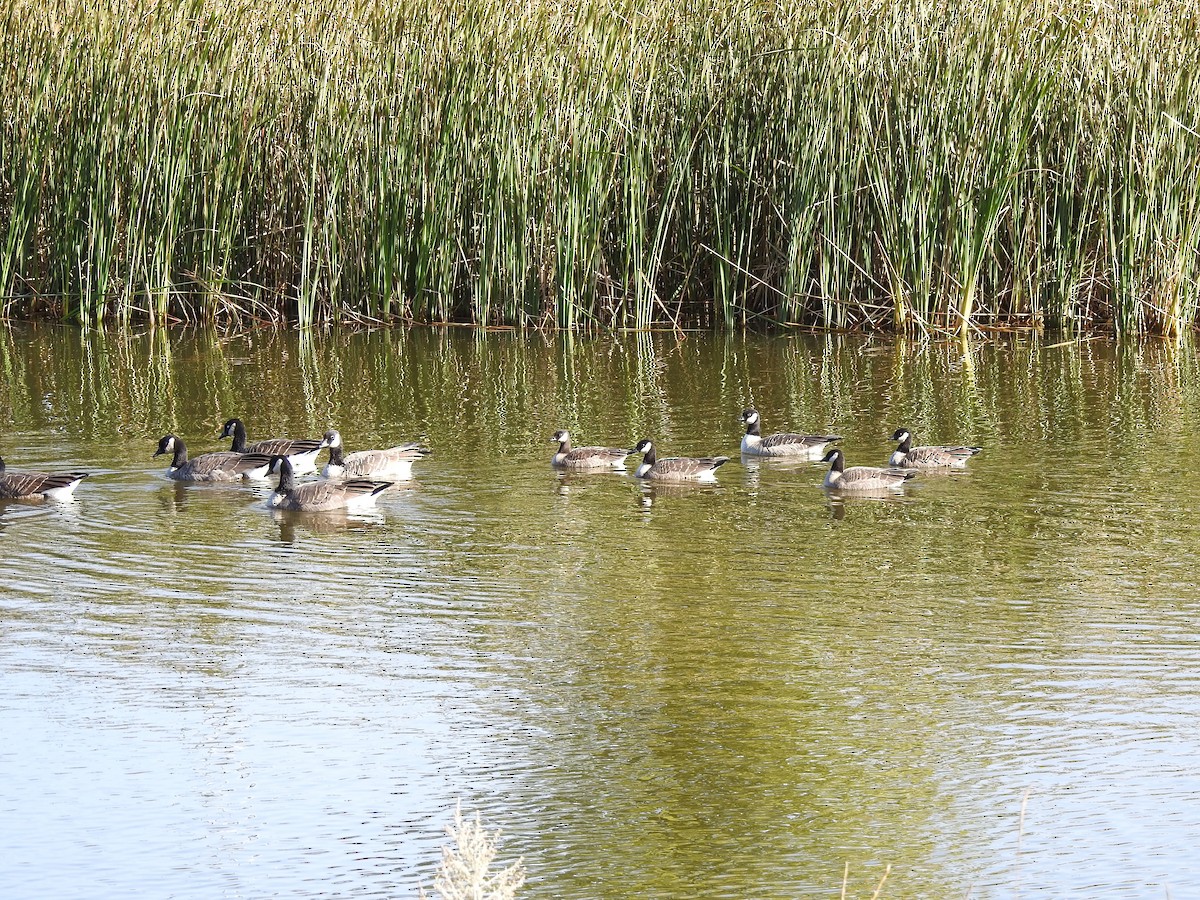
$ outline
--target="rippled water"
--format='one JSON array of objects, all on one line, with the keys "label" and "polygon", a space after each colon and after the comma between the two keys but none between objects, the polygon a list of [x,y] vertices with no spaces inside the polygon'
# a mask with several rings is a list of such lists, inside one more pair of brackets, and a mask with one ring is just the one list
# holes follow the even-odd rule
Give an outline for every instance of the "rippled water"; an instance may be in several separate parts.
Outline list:
[{"label": "rippled water", "polygon": [[[870,897],[891,865],[881,897],[1184,897],[1200,892],[1200,598],[1195,579],[1200,367],[1190,346],[1003,340],[974,346],[804,337],[646,336],[598,340],[431,331],[328,334],[161,332],[132,336],[24,326],[0,333],[0,452],[11,466],[92,470],[71,505],[0,504],[5,563],[0,619],[0,878],[5,897],[411,897],[431,880],[456,800],[504,832],[500,859],[526,858],[529,898],[837,896],[848,864],[847,897]],[[567,426],[582,440],[617,444],[652,435],[664,453],[737,454],[742,406],[759,406],[767,429],[836,429],[852,464],[884,462],[899,424],[928,441],[967,441],[987,447],[965,474],[923,477],[897,499],[836,501],[820,490],[823,466],[730,462],[715,486],[650,490],[619,474],[564,478],[548,469],[549,433]],[[421,438],[436,452],[368,518],[273,516],[256,487],[176,486],[150,456],[163,432],[178,431],[194,453],[217,448],[220,424],[239,414],[252,436],[316,436],[336,424],[352,449]]]}]

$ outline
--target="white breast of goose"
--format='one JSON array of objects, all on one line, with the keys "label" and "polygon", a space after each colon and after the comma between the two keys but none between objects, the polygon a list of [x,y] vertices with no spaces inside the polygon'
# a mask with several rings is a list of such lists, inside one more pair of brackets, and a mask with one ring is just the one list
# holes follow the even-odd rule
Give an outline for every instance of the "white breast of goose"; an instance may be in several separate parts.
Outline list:
[{"label": "white breast of goose", "polygon": [[761,453],[761,435],[747,433],[743,435],[741,446],[741,452],[750,455],[757,455]]}]

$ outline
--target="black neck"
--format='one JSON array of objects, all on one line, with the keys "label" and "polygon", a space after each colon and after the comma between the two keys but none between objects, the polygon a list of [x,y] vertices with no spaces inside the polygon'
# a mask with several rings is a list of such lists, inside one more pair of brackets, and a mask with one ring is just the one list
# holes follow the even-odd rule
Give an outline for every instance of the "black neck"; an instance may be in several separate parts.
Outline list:
[{"label": "black neck", "polygon": [[285,457],[280,457],[279,468],[279,483],[276,491],[281,494],[289,494],[294,488],[294,475],[293,468],[289,460]]},{"label": "black neck", "polygon": [[243,424],[238,420],[233,427],[233,443],[231,449],[234,452],[245,452],[246,440],[246,432]]},{"label": "black neck", "polygon": [[570,452],[571,448],[571,442],[569,436],[559,442],[559,453],[566,453]]},{"label": "black neck", "polygon": [[176,469],[181,467],[187,463],[188,459],[187,449],[184,443],[179,437],[174,438],[174,452],[171,467]]},{"label": "black neck", "polygon": [[343,449],[340,444],[336,446],[330,445],[329,448],[329,457],[328,464],[336,466],[340,466],[344,465],[343,458]]},{"label": "black neck", "polygon": [[653,465],[656,461],[656,454],[654,446],[652,445],[644,452],[644,461],[646,464]]},{"label": "black neck", "polygon": [[746,423],[746,434],[749,435],[760,436],[760,420],[757,416],[751,421]]},{"label": "black neck", "polygon": [[834,451],[834,455],[831,461],[831,471],[841,473],[844,469],[844,456],[841,451]]},{"label": "black neck", "polygon": [[912,438],[911,434],[909,434],[901,441],[897,448],[898,452],[905,453],[909,452],[911,448]]}]

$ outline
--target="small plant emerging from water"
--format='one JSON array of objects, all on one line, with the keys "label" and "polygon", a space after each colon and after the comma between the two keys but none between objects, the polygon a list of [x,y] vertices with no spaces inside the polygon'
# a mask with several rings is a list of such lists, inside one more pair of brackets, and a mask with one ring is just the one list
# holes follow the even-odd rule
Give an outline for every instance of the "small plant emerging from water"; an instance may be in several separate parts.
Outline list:
[{"label": "small plant emerging from water", "polygon": [[[434,880],[434,889],[442,900],[512,900],[525,881],[525,871],[522,857],[506,868],[493,870],[497,852],[498,830],[490,833],[483,827],[478,811],[472,819],[464,819],[460,805],[455,812],[454,823],[445,830],[454,843],[442,847],[442,861]],[[421,900],[430,900],[423,888],[420,892]]]}]

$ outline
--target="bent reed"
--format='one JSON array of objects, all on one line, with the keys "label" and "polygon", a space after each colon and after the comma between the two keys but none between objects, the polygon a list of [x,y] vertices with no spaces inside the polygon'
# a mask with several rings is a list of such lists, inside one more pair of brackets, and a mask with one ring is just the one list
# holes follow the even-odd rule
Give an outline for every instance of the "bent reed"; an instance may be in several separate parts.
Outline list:
[{"label": "bent reed", "polygon": [[882,0],[708,3],[673,0],[424,0],[13,0],[0,22],[0,313],[87,321],[265,319],[300,322],[397,320],[575,328],[767,324],[960,332],[976,325],[1177,332],[1196,324],[1200,295],[1200,0]]}]

